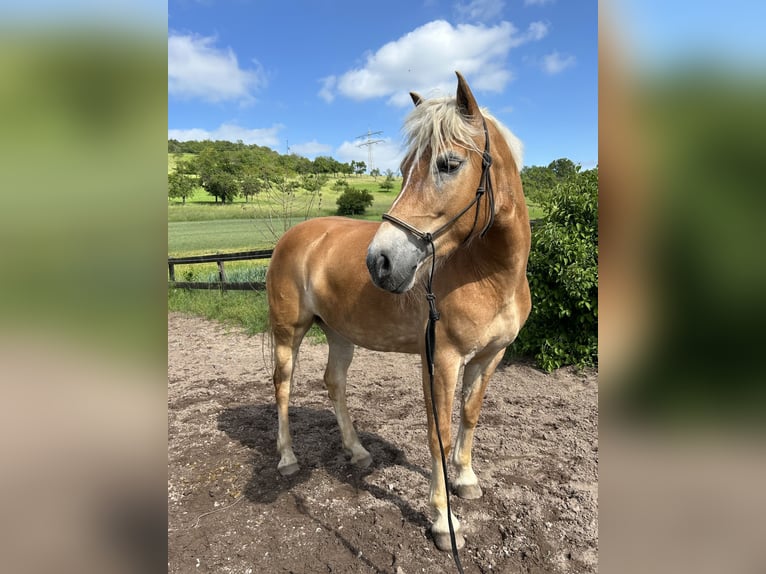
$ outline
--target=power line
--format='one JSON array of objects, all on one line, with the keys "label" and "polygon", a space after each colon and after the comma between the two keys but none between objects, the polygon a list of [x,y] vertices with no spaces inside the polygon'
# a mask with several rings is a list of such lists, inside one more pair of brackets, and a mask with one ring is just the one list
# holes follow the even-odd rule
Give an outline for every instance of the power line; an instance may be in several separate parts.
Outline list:
[{"label": "power line", "polygon": [[368,132],[357,137],[354,139],[367,138],[365,142],[358,144],[357,143],[358,147],[367,147],[368,153],[368,168],[370,172],[374,169],[373,162],[373,145],[381,143],[385,140],[379,139],[373,140],[372,136],[378,135],[383,133],[383,131],[377,131],[373,132],[368,128]]}]

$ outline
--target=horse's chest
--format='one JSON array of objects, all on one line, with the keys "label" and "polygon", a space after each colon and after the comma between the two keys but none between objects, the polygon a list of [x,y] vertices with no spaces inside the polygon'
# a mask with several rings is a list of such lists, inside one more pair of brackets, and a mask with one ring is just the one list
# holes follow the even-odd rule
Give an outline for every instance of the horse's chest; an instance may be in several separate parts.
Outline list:
[{"label": "horse's chest", "polygon": [[450,330],[452,335],[465,354],[469,355],[485,349],[499,350],[507,346],[515,339],[519,327],[518,314],[511,300],[499,305],[472,306],[472,308],[462,309],[462,316],[450,322]]}]

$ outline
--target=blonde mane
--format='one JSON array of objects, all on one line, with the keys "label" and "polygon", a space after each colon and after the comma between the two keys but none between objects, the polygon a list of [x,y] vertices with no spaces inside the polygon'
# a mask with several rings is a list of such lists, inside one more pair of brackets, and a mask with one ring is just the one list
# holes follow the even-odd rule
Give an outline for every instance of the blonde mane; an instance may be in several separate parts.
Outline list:
[{"label": "blonde mane", "polygon": [[[481,129],[467,122],[457,107],[455,97],[441,97],[422,101],[405,120],[403,130],[408,149],[405,159],[417,162],[430,150],[430,162],[432,171],[436,169],[437,158],[451,146],[457,145],[471,151],[482,153],[483,149],[476,145],[473,139],[481,133]],[[482,108],[481,112],[487,122],[493,123],[505,140],[510,149],[514,161],[518,170],[522,170],[522,143],[512,132],[488,112],[486,108]]]}]

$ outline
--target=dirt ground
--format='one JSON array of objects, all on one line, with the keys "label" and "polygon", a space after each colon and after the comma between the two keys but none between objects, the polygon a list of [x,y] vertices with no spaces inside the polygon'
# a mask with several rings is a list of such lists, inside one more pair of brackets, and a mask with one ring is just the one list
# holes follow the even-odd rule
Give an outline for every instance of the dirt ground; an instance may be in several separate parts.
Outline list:
[{"label": "dirt ground", "polygon": [[[374,457],[371,468],[360,470],[345,461],[335,418],[321,381],[328,347],[304,341],[292,394],[290,414],[296,455],[302,470],[286,478],[277,472],[276,434],[277,422],[266,349],[261,336],[249,337],[240,330],[195,317],[172,313],[168,314],[168,573],[420,573],[456,572],[451,554],[438,551],[428,537],[429,515],[427,503],[430,467],[418,357],[358,350],[349,372],[348,403],[361,441]],[[597,509],[598,450],[597,373],[563,369],[548,375],[526,364],[500,366],[491,381],[476,434],[473,463],[485,496],[469,502],[452,496],[453,511],[462,522],[467,545],[459,552],[465,572],[597,573],[598,534]]]}]

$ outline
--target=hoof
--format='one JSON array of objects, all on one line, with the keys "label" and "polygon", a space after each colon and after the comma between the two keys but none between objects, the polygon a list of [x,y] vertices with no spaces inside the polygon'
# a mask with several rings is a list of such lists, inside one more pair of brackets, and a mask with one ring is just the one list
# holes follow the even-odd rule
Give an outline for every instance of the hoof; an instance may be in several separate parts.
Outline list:
[{"label": "hoof", "polygon": [[301,468],[297,462],[296,463],[292,463],[282,466],[278,466],[278,470],[282,476],[289,476],[296,473]]},{"label": "hoof", "polygon": [[480,487],[477,483],[476,485],[457,485],[455,488],[455,492],[457,496],[463,499],[472,500],[480,498],[483,494]]},{"label": "hoof", "polygon": [[367,468],[371,465],[372,461],[372,457],[368,452],[363,455],[358,457],[352,457],[351,462],[358,467],[363,469]]},{"label": "hoof", "polygon": [[[432,532],[432,534],[436,547],[441,551],[449,552],[452,548],[450,537],[449,533],[438,533]],[[465,544],[465,540],[462,534],[459,531],[455,533],[455,539],[458,550],[463,548]]]}]

